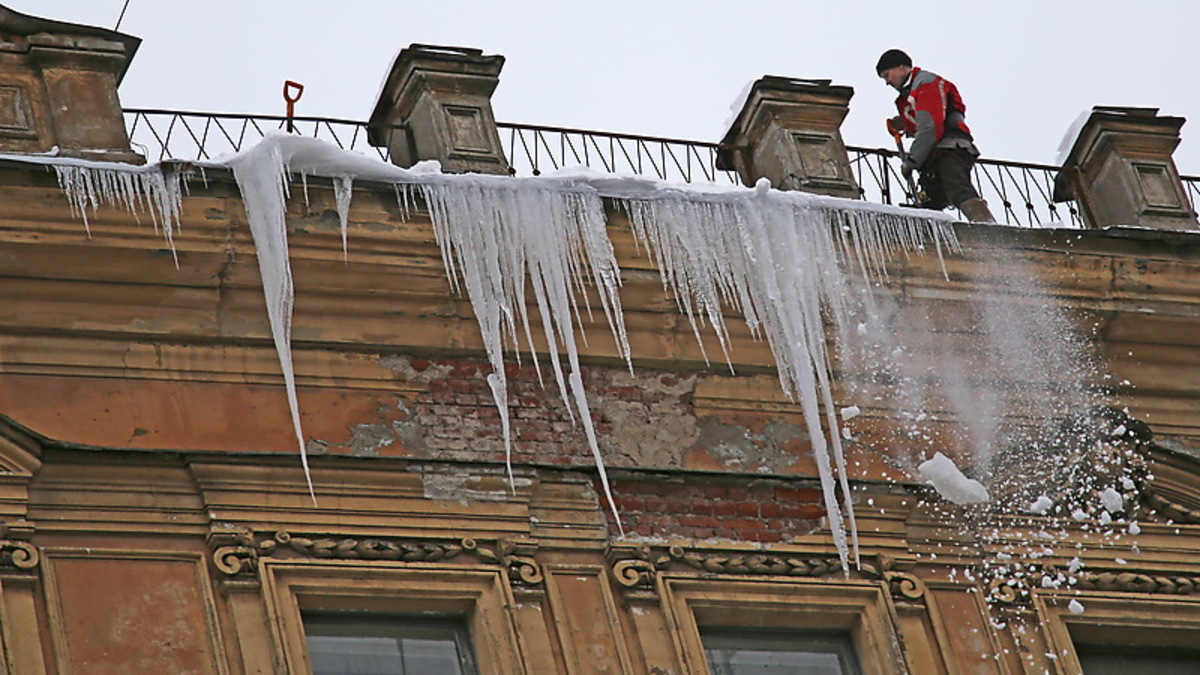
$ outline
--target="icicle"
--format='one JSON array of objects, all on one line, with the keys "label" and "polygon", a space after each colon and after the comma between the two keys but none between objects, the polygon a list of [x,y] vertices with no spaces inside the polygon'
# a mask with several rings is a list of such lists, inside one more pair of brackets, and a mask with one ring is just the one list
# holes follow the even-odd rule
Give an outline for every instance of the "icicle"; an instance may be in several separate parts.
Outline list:
[{"label": "icicle", "polygon": [[[346,258],[348,213],[353,178],[394,181],[402,213],[410,212],[413,192],[420,192],[428,208],[452,290],[465,289],[477,318],[491,369],[487,381],[501,416],[509,478],[512,483],[511,439],[504,351],[507,342],[519,356],[522,341],[535,351],[525,290],[532,289],[555,382],[570,415],[579,418],[617,525],[622,527],[595,434],[583,384],[575,334],[581,318],[580,297],[590,317],[586,288],[594,287],[622,358],[633,369],[619,297],[620,275],[606,230],[601,194],[612,196],[629,214],[637,245],[646,250],[699,341],[701,325],[712,326],[728,364],[730,344],[723,313],[725,305],[741,312],[753,336],[764,335],[773,351],[783,392],[799,404],[812,441],[832,535],[844,568],[849,570],[849,528],[857,563],[858,542],[848,474],[835,413],[823,317],[831,319],[837,336],[848,335],[852,285],[845,266],[868,278],[884,278],[889,259],[932,243],[940,254],[958,247],[948,221],[796,193],[780,193],[769,190],[685,191],[628,183],[470,177],[408,172],[311,140],[280,133],[228,162],[242,193],[257,252],[272,335],[283,374],[295,432],[310,496],[316,501],[300,420],[290,345],[293,295],[285,216],[290,167],[299,168],[306,192],[308,172],[333,178]],[[177,171],[165,176],[160,169],[118,169],[54,165],[72,210],[84,219],[101,204],[147,209],[171,246],[178,223],[182,185]],[[541,380],[538,355],[532,356]]]},{"label": "icicle", "polygon": [[348,175],[334,177],[333,182],[337,212],[339,217],[344,261],[348,261],[348,247],[347,236],[349,211],[352,193],[353,177]]},{"label": "icicle", "polygon": [[[525,296],[526,283],[532,287],[557,388],[572,417],[578,416],[595,460],[605,494],[622,535],[623,529],[602,459],[582,384],[575,332],[579,315],[576,290],[590,280],[596,287],[620,353],[631,369],[631,362],[618,293],[619,273],[611,244],[607,237],[602,204],[594,191],[512,179],[431,183],[421,185],[447,269],[465,288],[477,318],[492,371],[488,378],[502,421],[506,459],[511,471],[511,444],[506,395],[507,387],[503,356],[504,342],[519,345],[522,333],[530,351],[534,351]],[[559,350],[566,353],[570,372],[565,378]]]},{"label": "icicle", "polygon": [[284,158],[278,145],[263,142],[250,153],[237,156],[230,162],[242,196],[257,254],[271,332],[282,371],[293,424],[307,486],[314,505],[316,500],[300,419],[291,349],[291,326],[294,295],[287,240],[287,227],[285,217],[288,182]]},{"label": "icicle", "polygon": [[[953,230],[934,220],[829,204],[810,195],[757,191],[709,196],[663,191],[643,199],[621,198],[638,245],[646,249],[699,339],[698,325],[703,318],[712,325],[728,361],[728,332],[723,322],[722,301],[740,310],[752,332],[763,332],[774,354],[783,391],[799,404],[810,434],[832,535],[844,568],[849,571],[851,543],[856,566],[859,559],[857,532],[847,469],[837,425],[822,314],[830,316],[838,333],[849,335],[848,304],[852,287],[842,268],[850,262],[866,277],[882,276],[887,260],[896,252],[912,251],[929,242],[954,247]],[[819,412],[825,408],[825,429]]]},{"label": "icicle", "polygon": [[148,211],[156,230],[161,232],[178,268],[178,257],[174,242],[174,236],[179,228],[184,183],[182,171],[174,170],[164,173],[162,165],[143,167],[116,165],[101,165],[53,164],[60,188],[66,195],[72,214],[82,218],[88,238],[93,237],[87,213],[95,214],[101,205],[122,208],[136,217],[140,208]]}]

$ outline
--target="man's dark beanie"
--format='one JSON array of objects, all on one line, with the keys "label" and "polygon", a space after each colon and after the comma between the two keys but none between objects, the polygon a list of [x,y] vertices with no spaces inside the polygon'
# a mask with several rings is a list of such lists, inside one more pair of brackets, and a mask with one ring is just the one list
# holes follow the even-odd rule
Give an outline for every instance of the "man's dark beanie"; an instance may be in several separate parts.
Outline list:
[{"label": "man's dark beanie", "polygon": [[898,49],[890,49],[883,53],[878,62],[876,68],[877,74],[882,74],[885,70],[902,65],[912,67],[912,60],[906,53]]}]

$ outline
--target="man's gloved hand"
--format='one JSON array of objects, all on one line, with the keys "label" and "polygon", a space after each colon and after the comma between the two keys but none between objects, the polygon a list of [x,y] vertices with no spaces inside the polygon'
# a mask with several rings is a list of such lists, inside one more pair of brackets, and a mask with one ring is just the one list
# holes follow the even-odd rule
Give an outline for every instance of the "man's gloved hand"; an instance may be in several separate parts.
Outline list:
[{"label": "man's gloved hand", "polygon": [[919,167],[910,159],[906,159],[902,163],[901,168],[902,173],[910,173],[916,171]]},{"label": "man's gloved hand", "polygon": [[894,131],[893,135],[901,134],[906,130],[902,118],[899,116],[895,116],[890,118],[887,123],[890,130]]}]

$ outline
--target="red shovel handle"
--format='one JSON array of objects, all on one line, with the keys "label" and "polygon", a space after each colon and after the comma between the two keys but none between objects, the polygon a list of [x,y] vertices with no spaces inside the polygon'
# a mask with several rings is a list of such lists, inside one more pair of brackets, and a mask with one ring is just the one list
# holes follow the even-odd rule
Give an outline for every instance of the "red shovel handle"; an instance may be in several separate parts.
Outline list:
[{"label": "red shovel handle", "polygon": [[283,89],[283,95],[286,105],[287,128],[289,132],[294,132],[294,127],[293,120],[295,103],[299,101],[303,93],[304,87],[302,84],[290,80],[286,80]]},{"label": "red shovel handle", "polygon": [[284,82],[283,97],[289,106],[299,101],[304,91],[304,85],[290,80]]}]

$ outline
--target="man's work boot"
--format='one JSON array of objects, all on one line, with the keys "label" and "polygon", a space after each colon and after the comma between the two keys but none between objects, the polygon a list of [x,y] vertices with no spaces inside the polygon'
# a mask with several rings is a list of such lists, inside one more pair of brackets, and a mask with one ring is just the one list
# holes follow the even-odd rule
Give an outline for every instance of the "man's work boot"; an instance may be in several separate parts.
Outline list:
[{"label": "man's work boot", "polygon": [[975,197],[965,201],[958,207],[970,222],[979,223],[996,223],[997,221],[989,210],[987,202],[981,198]]}]

